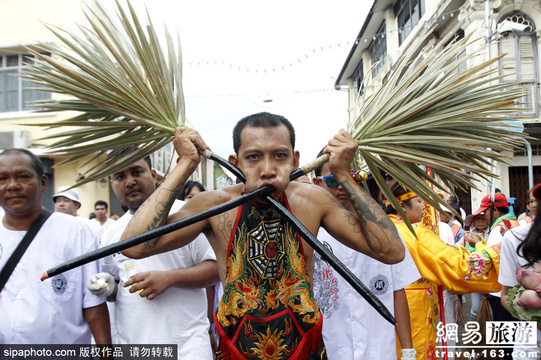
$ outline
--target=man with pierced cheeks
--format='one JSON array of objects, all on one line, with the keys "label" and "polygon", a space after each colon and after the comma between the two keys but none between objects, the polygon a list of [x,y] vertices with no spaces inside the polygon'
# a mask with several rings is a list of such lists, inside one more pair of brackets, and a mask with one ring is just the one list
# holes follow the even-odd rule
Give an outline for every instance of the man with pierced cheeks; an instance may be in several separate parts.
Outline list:
[{"label": "man with pierced cheeks", "polygon": [[[224,294],[215,315],[215,322],[220,338],[218,358],[227,359],[261,358],[265,357],[303,359],[327,358],[321,334],[322,317],[313,297],[311,286],[313,267],[313,250],[278,213],[268,207],[261,198],[192,225],[123,251],[128,257],[139,258],[167,251],[186,245],[202,232],[206,235],[216,254],[221,280],[224,285]],[[238,122],[233,131],[234,153],[228,160],[245,174],[247,183],[233,185],[220,190],[199,193],[179,211],[168,217],[169,209],[184,184],[200,162],[198,149],[206,149],[207,145],[195,130],[182,127],[176,129],[174,145],[181,158],[174,169],[149,199],[140,207],[123,235],[125,239],[214,207],[266,185],[274,186],[271,196],[286,206],[312,234],[316,235],[320,225],[345,245],[385,263],[392,264],[399,262],[404,258],[404,247],[394,226],[375,201],[357,185],[350,171],[350,163],[357,151],[357,143],[347,131],[342,130],[330,140],[325,152],[330,154],[329,165],[332,173],[346,190],[356,213],[345,210],[329,192],[318,186],[290,181],[290,173],[299,167],[299,152],[294,150],[295,134],[291,123],[282,116],[266,113],[259,113],[244,118]]]}]

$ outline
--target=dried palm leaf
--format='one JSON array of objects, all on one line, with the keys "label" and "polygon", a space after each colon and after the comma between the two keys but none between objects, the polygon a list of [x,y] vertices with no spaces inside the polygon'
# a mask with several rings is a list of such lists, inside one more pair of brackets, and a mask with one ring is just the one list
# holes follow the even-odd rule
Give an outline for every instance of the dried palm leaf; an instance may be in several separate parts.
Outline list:
[{"label": "dried palm leaf", "polygon": [[[491,161],[507,162],[502,152],[521,146],[520,137],[528,137],[508,122],[517,119],[508,115],[518,113],[517,102],[525,93],[518,83],[500,81],[497,64],[500,56],[483,62],[485,47],[481,46],[474,52],[475,42],[468,37],[455,41],[445,48],[445,39],[431,49],[422,50],[421,46],[430,33],[413,45],[390,73],[387,82],[382,85],[374,95],[364,100],[360,115],[350,126],[350,131],[359,144],[359,151],[382,191],[407,222],[407,218],[378,170],[382,170],[400,182],[402,186],[416,193],[430,205],[441,211],[440,205],[447,206],[428,184],[436,184],[440,189],[470,186],[476,189],[476,180],[494,177],[490,170]],[[430,177],[419,165],[431,168],[434,178]],[[460,70],[465,63],[471,64],[464,70]]]},{"label": "dried palm leaf", "polygon": [[[37,101],[36,105],[44,112],[76,111],[77,115],[62,121],[50,123],[30,124],[52,128],[71,129],[45,137],[44,139],[60,139],[47,147],[51,154],[67,157],[59,164],[65,164],[84,158],[91,167],[85,174],[85,178],[78,185],[104,177],[157,150],[173,140],[174,128],[185,123],[185,114],[182,84],[182,64],[179,40],[176,49],[169,31],[165,27],[166,51],[164,51],[148,14],[146,27],[138,20],[135,10],[128,1],[128,13],[117,0],[118,19],[108,15],[98,2],[97,11],[84,11],[91,27],[78,26],[81,36],[48,25],[60,43],[50,43],[31,51],[38,58],[31,70],[22,76],[38,85],[41,90],[63,95],[70,95],[76,98]],[[52,53],[51,57],[41,54],[44,52]]]}]

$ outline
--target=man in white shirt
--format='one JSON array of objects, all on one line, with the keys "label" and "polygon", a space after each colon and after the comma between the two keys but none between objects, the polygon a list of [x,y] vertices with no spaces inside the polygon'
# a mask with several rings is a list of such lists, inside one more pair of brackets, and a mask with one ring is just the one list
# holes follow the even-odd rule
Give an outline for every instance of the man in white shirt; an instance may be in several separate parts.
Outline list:
[{"label": "man in white shirt", "polygon": [[93,233],[93,236],[97,238],[99,244],[101,235],[98,228],[92,225],[90,220],[77,213],[78,210],[82,205],[79,199],[79,193],[77,189],[73,188],[70,189],[70,186],[61,186],[56,194],[52,196],[52,199],[54,204],[55,212],[63,213],[74,217],[81,222]]},{"label": "man in white shirt", "polygon": [[[97,240],[86,226],[75,218],[61,213],[53,213],[44,223],[23,255],[0,293],[0,344],[90,344],[92,334],[98,344],[111,344],[109,320],[105,299],[93,296],[86,288],[86,284],[92,274],[99,270],[97,261],[90,263],[40,282],[40,278],[44,270],[91,251],[97,249]],[[0,154],[0,204],[6,213],[0,220],[0,269],[4,266],[35,220],[43,212],[42,195],[47,189],[48,181],[39,158],[26,149],[9,149]]]},{"label": "man in white shirt", "polygon": [[100,239],[104,232],[110,225],[114,223],[114,220],[107,217],[108,206],[107,202],[102,200],[98,200],[95,204],[94,209],[94,213],[96,214],[96,218],[90,220],[90,223],[96,228],[99,233]]},{"label": "man in white shirt", "polygon": [[[320,228],[317,238],[363,282],[396,317],[398,322],[396,327],[389,323],[358,294],[318,253],[314,253],[314,269],[313,282],[315,299],[324,317],[323,326],[323,335],[329,359],[342,359],[393,360],[397,358],[395,329],[403,346],[401,359],[415,359],[412,341],[408,306],[404,288],[420,278],[421,276],[411,256],[407,250],[403,261],[394,265],[388,265],[348,248],[332,237],[324,228]],[[331,174],[329,164],[325,163],[322,167],[315,170],[314,184],[325,188],[345,208],[352,211],[352,206],[344,190]],[[409,351],[413,357],[407,357]]]},{"label": "man in white shirt", "polygon": [[454,243],[450,245],[453,245],[462,241],[465,235],[465,231],[462,226],[460,222],[456,219],[455,215],[451,210],[451,208],[457,212],[460,210],[457,204],[449,204],[449,208],[443,210],[445,211],[439,213],[440,221],[446,223],[451,229]]},{"label": "man in white shirt", "polygon": [[[102,263],[103,273],[97,275],[94,280],[104,278],[108,284],[105,289],[100,288],[96,281],[91,281],[88,286],[95,294],[108,297],[108,301],[114,301],[114,319],[117,342],[123,344],[178,344],[178,359],[192,359],[196,360],[213,359],[209,335],[209,322],[207,316],[207,302],[204,288],[215,284],[219,279],[215,256],[205,237],[201,235],[192,243],[184,247],[165,253],[138,260],[128,258],[120,253],[104,258]],[[146,157],[111,175],[111,186],[118,199],[130,210],[103,233],[101,246],[106,246],[118,241],[137,209],[154,191],[156,187],[157,174],[151,167],[150,158]],[[176,212],[184,203],[179,200],[173,206],[171,211]]]},{"label": "man in white shirt", "polygon": [[77,189],[73,188],[70,189],[69,186],[63,186],[59,188],[57,194],[53,195],[52,199],[54,203],[55,211],[78,217],[77,216],[77,210],[81,207],[81,203],[79,199],[79,193]]}]

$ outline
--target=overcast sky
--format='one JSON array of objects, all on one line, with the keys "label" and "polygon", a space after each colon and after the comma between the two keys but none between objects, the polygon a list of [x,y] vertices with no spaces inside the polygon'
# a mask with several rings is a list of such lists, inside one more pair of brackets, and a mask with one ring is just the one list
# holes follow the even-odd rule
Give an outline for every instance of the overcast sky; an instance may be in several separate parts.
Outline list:
[{"label": "overcast sky", "polygon": [[[347,90],[334,91],[334,82],[342,67],[371,5],[371,1],[351,0],[325,1],[287,0],[264,1],[244,0],[222,1],[153,0],[146,3],[155,25],[164,20],[172,33],[179,29],[184,65],[183,80],[187,118],[202,135],[213,151],[225,158],[233,152],[231,135],[234,124],[244,116],[263,111],[273,112],[287,117],[295,126],[297,134],[296,149],[300,151],[303,164],[315,158],[316,154],[339,129],[347,127]],[[132,0],[137,6],[144,1]]]}]

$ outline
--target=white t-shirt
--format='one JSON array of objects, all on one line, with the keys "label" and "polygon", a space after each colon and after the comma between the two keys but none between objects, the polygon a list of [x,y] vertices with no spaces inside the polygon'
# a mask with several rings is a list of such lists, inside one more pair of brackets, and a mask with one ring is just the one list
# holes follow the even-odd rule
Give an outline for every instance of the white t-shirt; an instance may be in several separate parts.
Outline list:
[{"label": "white t-shirt", "polygon": [[521,219],[520,215],[517,219],[520,225],[525,225],[530,223],[533,222],[532,218],[528,216],[529,217],[523,216]]},{"label": "white t-shirt", "polygon": [[455,245],[453,234],[451,227],[446,223],[441,221],[438,222],[439,226],[439,235],[442,240],[448,245]]},{"label": "white t-shirt", "polygon": [[[93,262],[68,271],[41,282],[40,277],[48,269],[80,255],[98,249],[97,240],[85,225],[73,216],[54,212],[43,225],[22,257],[5,286],[0,295],[0,343],[9,344],[90,344],[91,332],[81,310],[99,305],[106,299],[94,296],[86,288],[88,278],[99,271],[98,261]],[[2,268],[27,231],[14,231],[4,228],[2,216],[0,220],[0,268]]]},{"label": "white t-shirt", "polygon": [[100,237],[102,236],[105,231],[110,225],[114,223],[115,220],[108,218],[106,220],[104,224],[102,225],[98,220],[94,218],[89,221],[92,226],[99,232]]},{"label": "white t-shirt", "polygon": [[486,243],[486,247],[490,247],[498,244],[503,241],[503,236],[501,233],[502,225],[497,225],[491,230],[488,238]]},{"label": "white t-shirt", "polygon": [[[315,299],[324,317],[323,322],[323,336],[329,359],[349,360],[354,359],[365,359],[380,360],[397,358],[396,347],[395,327],[386,320],[361,297],[327,262],[322,259],[318,253],[314,253],[314,274],[313,279]],[[393,315],[394,313],[394,291],[399,290],[419,279],[421,276],[407,249],[404,260],[398,264],[390,265],[382,263],[363,254],[352,250],[333,238],[324,228],[320,228],[317,236],[321,243],[339,259],[374,293]]]},{"label": "white t-shirt", "polygon": [[98,240],[98,245],[100,241],[100,233],[98,229],[91,223],[91,220],[79,214],[74,217],[81,222],[87,227],[89,228],[89,229]]},{"label": "white t-shirt", "polygon": [[532,223],[516,227],[506,232],[502,244],[500,258],[500,265],[498,281],[501,284],[507,286],[512,287],[518,284],[516,277],[516,271],[517,267],[524,267],[527,261],[517,255],[516,250],[521,241],[524,240],[532,225]]},{"label": "white t-shirt", "polygon": [[[136,269],[134,273],[156,270],[162,271],[174,269],[191,267],[207,260],[216,260],[215,255],[206,238],[202,234],[189,244],[179,249],[137,260],[128,258],[120,253],[104,258],[102,263],[103,271],[110,273],[119,281],[116,301],[114,305],[117,336],[120,344],[178,344],[178,359],[213,359],[208,332],[209,328],[209,322],[207,316],[207,301],[205,289],[187,289],[174,287],[170,288],[153,300],[147,300],[123,287],[123,283],[131,276],[122,264],[126,261],[131,261]],[[102,238],[102,246],[106,246],[118,241],[133,216],[128,212],[119,219],[106,230]],[[184,202],[177,200],[171,209],[171,213],[178,211]]]},{"label": "white t-shirt", "polygon": [[[504,234],[504,240],[502,244],[500,258],[500,266],[498,282],[504,286],[513,287],[518,284],[516,277],[516,270],[518,267],[530,269],[531,271],[532,267],[525,267],[526,261],[522,256],[518,256],[516,251],[518,246],[528,233],[532,225],[531,223],[511,229]],[[541,357],[541,352],[536,348],[523,348],[518,345],[514,347],[514,351],[519,354],[523,351],[527,353],[530,351],[537,351],[537,358]],[[541,331],[537,330],[537,337],[538,345],[541,345]],[[516,357],[513,359],[527,359],[527,357]]]}]

